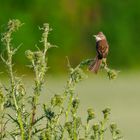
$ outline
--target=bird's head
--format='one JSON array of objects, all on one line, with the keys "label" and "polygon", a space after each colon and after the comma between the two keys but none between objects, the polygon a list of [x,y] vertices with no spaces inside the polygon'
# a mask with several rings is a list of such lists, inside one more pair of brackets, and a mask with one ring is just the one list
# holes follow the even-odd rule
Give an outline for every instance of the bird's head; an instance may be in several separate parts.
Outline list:
[{"label": "bird's head", "polygon": [[95,34],[94,36],[97,42],[98,41],[106,39],[105,34],[104,36],[103,32],[99,32],[96,36]]}]

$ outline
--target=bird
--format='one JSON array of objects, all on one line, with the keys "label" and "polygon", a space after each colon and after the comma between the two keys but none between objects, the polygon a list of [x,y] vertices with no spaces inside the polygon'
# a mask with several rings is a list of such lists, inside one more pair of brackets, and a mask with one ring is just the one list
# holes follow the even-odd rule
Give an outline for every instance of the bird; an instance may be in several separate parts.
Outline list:
[{"label": "bird", "polygon": [[96,56],[91,63],[89,67],[89,70],[95,73],[98,73],[98,71],[100,68],[100,66],[102,62],[103,58],[106,58],[108,54],[109,50],[109,47],[108,42],[105,35],[104,36],[103,32],[100,32],[96,35],[94,35],[96,42]]}]

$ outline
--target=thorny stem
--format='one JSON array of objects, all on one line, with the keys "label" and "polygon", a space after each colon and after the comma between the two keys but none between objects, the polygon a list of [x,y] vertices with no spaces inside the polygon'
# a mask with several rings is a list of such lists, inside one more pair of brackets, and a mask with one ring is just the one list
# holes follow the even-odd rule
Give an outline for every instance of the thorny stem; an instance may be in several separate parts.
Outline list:
[{"label": "thorny stem", "polygon": [[107,121],[107,119],[104,119],[101,123],[100,133],[99,138],[99,140],[103,140],[104,137],[105,125]]},{"label": "thorny stem", "polygon": [[18,105],[15,93],[16,89],[16,84],[15,77],[13,71],[12,62],[12,58],[14,54],[14,50],[12,50],[11,45],[11,40],[12,36],[11,38],[12,33],[16,31],[21,25],[20,21],[16,20],[12,20],[11,22],[11,20],[7,23],[9,24],[9,28],[7,32],[5,33],[2,41],[5,42],[7,53],[7,59],[6,64],[8,68],[9,75],[11,83],[11,92],[14,103],[14,104],[16,111],[17,115],[17,119],[19,124],[21,136],[21,139],[23,140],[25,139],[25,135],[23,123],[22,118],[21,112]]},{"label": "thorny stem", "polygon": [[[73,94],[76,84],[77,83],[83,78],[82,76],[84,75],[80,75],[80,79],[77,79],[77,75],[75,75],[75,73],[78,74],[75,72],[77,72],[79,68],[83,67],[83,66],[88,64],[91,60],[82,61],[82,62],[73,69],[71,68],[68,58],[67,58],[69,70],[70,70],[70,76],[68,82],[67,80],[67,84],[65,88],[64,95],[64,99],[67,97],[69,97],[68,105],[65,113],[65,122],[69,121],[68,120],[69,115],[72,104],[72,99],[73,101],[74,92]],[[64,138],[64,136],[65,128],[62,129],[61,139],[63,140]],[[77,136],[75,135],[76,133],[74,135],[75,139]],[[76,79],[73,79],[74,78]]]},{"label": "thorny stem", "polygon": [[[4,129],[4,123],[3,125],[4,121],[3,123],[4,119],[5,112],[4,107],[4,102],[2,101],[3,99],[3,97],[0,97],[1,100],[0,105],[0,113],[1,111],[0,118],[0,139],[4,138],[3,137],[4,133],[5,129],[4,131],[5,127]],[[0,96],[3,96],[1,93]]]},{"label": "thorny stem", "polygon": [[106,124],[109,119],[108,117],[110,113],[110,108],[107,108],[102,111],[104,116],[103,120],[100,122],[101,128],[100,126],[99,136],[99,140],[103,140],[104,139],[105,127]]},{"label": "thorny stem", "polygon": [[115,132],[112,132],[112,136],[113,140],[116,140],[116,137]]},{"label": "thorny stem", "polygon": [[65,122],[69,121],[68,120],[70,110],[72,102],[73,96],[73,94],[71,94],[69,100],[68,107],[65,114],[66,115]]},{"label": "thorny stem", "polygon": [[[65,122],[69,121],[68,120],[70,110],[72,102],[73,97],[72,93],[69,98],[68,106],[66,111],[65,114]],[[64,139],[64,135],[65,129],[63,126],[61,137],[62,140]],[[65,95],[65,97],[66,97],[66,96]],[[64,99],[65,99],[65,98],[64,97]]]},{"label": "thorny stem", "polygon": [[32,111],[30,121],[29,131],[29,135],[28,140],[31,140],[32,135],[31,137],[32,133],[31,135],[32,131],[32,128],[34,124],[35,120],[36,108],[38,100],[39,94],[40,94],[40,90],[39,87],[41,86],[40,83],[39,76],[39,72],[34,62],[34,60],[32,60],[32,64],[34,69],[35,75],[35,82],[34,95],[32,99]]},{"label": "thorny stem", "polygon": [[48,34],[50,29],[49,28],[49,24],[45,23],[44,26],[43,31],[44,29],[44,33],[42,35],[42,41],[44,45],[44,56],[43,54],[44,60],[47,58],[45,58],[47,50],[48,50],[48,43],[47,38],[48,40]]},{"label": "thorny stem", "polygon": [[[49,31],[49,26],[48,24],[44,24],[44,27],[40,29],[42,29],[44,31],[42,35],[42,39],[41,42],[43,43],[44,47],[43,53],[42,56],[42,64],[36,64],[35,65],[35,60],[30,61],[32,62],[33,69],[34,67],[35,77],[35,84],[34,93],[32,107],[32,112],[30,120],[29,135],[29,136],[28,140],[32,140],[31,139],[32,128],[35,121],[35,118],[37,106],[39,96],[41,91],[41,87],[43,83],[44,79],[44,76],[46,72],[47,67],[46,60],[46,54],[49,47],[48,48],[48,44],[47,40]],[[43,67],[42,69],[38,68],[42,65]]]},{"label": "thorny stem", "polygon": [[85,127],[85,139],[89,138],[88,137],[89,124],[89,121],[87,119],[87,123]]},{"label": "thorny stem", "polygon": [[74,127],[73,125],[74,129],[73,134],[73,139],[76,140],[77,140],[77,134],[76,129],[77,131],[76,118],[76,113],[73,114],[73,119]]},{"label": "thorny stem", "polygon": [[[69,121],[68,120],[70,110],[72,102],[73,97],[73,93],[71,93],[69,99],[68,106],[65,113],[65,122]],[[67,84],[64,94],[64,101],[65,99],[68,95],[67,94],[69,93],[66,93],[70,91],[67,91],[67,87],[68,89],[71,84],[71,78],[70,78]],[[61,139],[63,140],[64,138],[63,139],[64,136],[65,128],[62,129]]]},{"label": "thorny stem", "polygon": [[[8,60],[9,58],[8,62],[8,66],[7,64],[10,73],[11,83],[11,91],[14,102],[14,103],[16,110],[18,118],[18,122],[20,127],[22,140],[26,139],[25,138],[24,133],[24,129],[22,119],[21,113],[18,106],[15,93],[16,88],[15,90],[16,84],[15,86],[15,81],[13,73],[12,64],[12,54],[11,56],[12,52],[11,53],[10,49],[7,49],[8,52],[9,50],[8,55]],[[7,45],[9,46],[8,43]]]}]

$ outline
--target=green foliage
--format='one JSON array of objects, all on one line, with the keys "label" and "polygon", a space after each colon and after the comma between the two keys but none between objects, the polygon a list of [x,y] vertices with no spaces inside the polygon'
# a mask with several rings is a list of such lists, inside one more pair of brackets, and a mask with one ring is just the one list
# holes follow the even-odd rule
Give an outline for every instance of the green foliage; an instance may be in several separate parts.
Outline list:
[{"label": "green foliage", "polygon": [[[40,25],[45,22],[49,22],[55,30],[54,30],[52,35],[50,35],[49,39],[62,48],[54,52],[50,52],[51,55],[50,64],[54,64],[51,69],[57,72],[63,68],[65,62],[62,61],[65,55],[69,56],[72,62],[75,66],[83,57],[85,58],[90,55],[94,57],[96,52],[94,48],[95,44],[94,39],[90,36],[94,33],[95,35],[99,30],[104,32],[107,37],[111,50],[109,54],[109,62],[112,66],[121,67],[132,69],[134,67],[139,67],[139,53],[140,49],[137,44],[140,44],[139,37],[140,36],[138,30],[139,30],[140,20],[139,21],[140,13],[139,8],[140,2],[139,0],[131,1],[127,1],[97,0],[74,0],[70,1],[66,0],[21,0],[23,1],[15,0],[0,0],[0,24],[3,28],[5,22],[10,19],[15,18],[22,19],[26,23],[22,30],[17,33],[16,37],[13,41],[15,45],[21,40],[24,44],[24,45],[15,56],[15,60],[18,65],[23,65],[27,63],[27,60],[23,57],[19,57],[28,49],[34,50],[34,45],[39,36],[39,32],[36,27]],[[60,63],[61,67],[56,64]],[[2,50],[0,46],[1,52]]]},{"label": "green foliage", "polygon": [[[26,89],[22,82],[21,78],[15,76],[15,72],[13,70],[13,56],[17,50],[12,48],[12,34],[23,24],[18,20],[9,20],[7,31],[3,34],[2,41],[6,49],[6,58],[1,57],[7,68],[10,82],[8,87],[6,86],[1,86],[0,91],[0,140],[9,139],[17,140],[15,139],[28,140],[32,140],[36,139],[41,140],[62,140],[66,139],[77,140],[89,140],[87,139],[96,140],[104,140],[104,135],[106,134],[106,130],[110,130],[112,136],[112,140],[121,140],[122,136],[120,132],[115,124],[110,123],[110,110],[111,109],[107,108],[102,111],[103,115],[102,120],[97,121],[98,118],[94,110],[90,107],[87,111],[87,120],[85,124],[82,122],[82,118],[78,116],[78,112],[80,100],[75,92],[76,85],[81,81],[87,77],[84,71],[84,67],[86,67],[90,64],[92,60],[88,59],[83,61],[73,69],[68,60],[69,76],[64,90],[61,94],[57,94],[52,97],[49,102],[43,105],[39,103],[39,97],[42,96],[42,88],[48,68],[47,59],[47,53],[49,48],[54,47],[48,41],[48,34],[50,29],[48,24],[44,24],[42,28],[40,28],[43,32],[41,41],[43,48],[42,50],[39,49],[36,51],[27,50],[25,53],[31,64],[30,66],[34,72],[34,84],[33,95],[26,92]],[[109,69],[105,61],[102,62],[102,67],[107,73],[110,79],[115,79],[114,74],[111,69]],[[41,107],[43,112],[40,116],[37,111]],[[12,124],[12,129],[8,128]],[[9,109],[12,113],[9,113]]]}]

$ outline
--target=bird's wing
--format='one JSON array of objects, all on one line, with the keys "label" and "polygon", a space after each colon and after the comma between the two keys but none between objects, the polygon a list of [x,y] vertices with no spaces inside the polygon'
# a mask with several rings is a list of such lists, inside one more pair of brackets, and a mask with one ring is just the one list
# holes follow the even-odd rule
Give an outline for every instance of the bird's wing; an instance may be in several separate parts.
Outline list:
[{"label": "bird's wing", "polygon": [[97,51],[99,54],[100,55],[103,57],[106,57],[108,53],[109,49],[109,48],[108,44],[106,40],[103,40],[99,42],[98,46],[98,50]]}]

